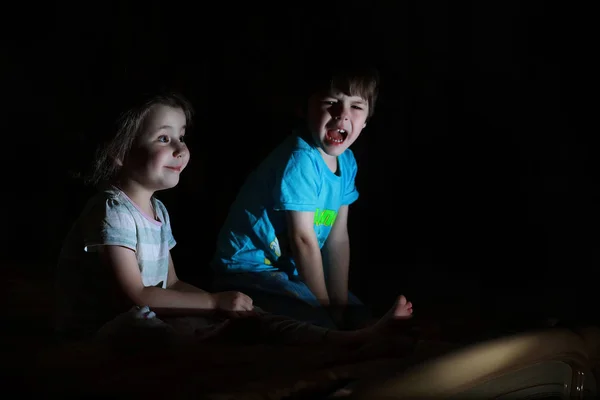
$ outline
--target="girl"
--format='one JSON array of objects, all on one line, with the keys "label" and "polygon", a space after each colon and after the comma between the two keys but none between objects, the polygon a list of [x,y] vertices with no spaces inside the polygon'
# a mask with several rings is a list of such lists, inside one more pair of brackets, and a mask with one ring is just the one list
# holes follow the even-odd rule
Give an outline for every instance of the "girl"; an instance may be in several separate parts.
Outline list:
[{"label": "girl", "polygon": [[411,317],[412,305],[402,296],[385,318],[371,328],[347,332],[333,331],[283,317],[267,314],[253,307],[252,299],[237,291],[209,293],[180,280],[177,275],[170,252],[176,243],[171,231],[169,215],[163,203],[153,195],[158,191],[173,188],[178,184],[180,175],[189,162],[190,153],[185,141],[185,134],[192,117],[192,107],[181,95],[168,93],[151,96],[126,111],[118,121],[118,130],[99,150],[89,182],[101,189],[90,199],[66,238],[60,257],[57,280],[59,297],[57,329],[63,337],[72,338],[92,337],[99,332],[104,335],[140,332],[143,328],[143,337],[149,338],[148,332],[165,332],[169,335],[202,338],[213,336],[230,337],[243,335],[245,339],[291,343],[317,343],[325,340],[338,344],[357,343],[368,340],[386,328],[389,319]]}]

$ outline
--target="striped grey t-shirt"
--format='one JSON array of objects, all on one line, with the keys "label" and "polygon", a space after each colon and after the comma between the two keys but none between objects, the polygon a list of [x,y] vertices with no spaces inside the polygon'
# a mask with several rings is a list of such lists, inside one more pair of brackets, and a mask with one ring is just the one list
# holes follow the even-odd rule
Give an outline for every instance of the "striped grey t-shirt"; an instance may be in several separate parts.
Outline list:
[{"label": "striped grey t-shirt", "polygon": [[110,187],[96,195],[89,201],[65,240],[59,260],[57,282],[57,328],[60,332],[69,336],[83,336],[92,334],[102,325],[133,305],[121,296],[109,267],[101,263],[97,250],[99,246],[114,245],[126,247],[135,252],[144,286],[166,287],[170,252],[176,243],[171,231],[169,216],[164,204],[154,197],[153,204],[157,218],[147,215],[122,191],[114,187]]}]

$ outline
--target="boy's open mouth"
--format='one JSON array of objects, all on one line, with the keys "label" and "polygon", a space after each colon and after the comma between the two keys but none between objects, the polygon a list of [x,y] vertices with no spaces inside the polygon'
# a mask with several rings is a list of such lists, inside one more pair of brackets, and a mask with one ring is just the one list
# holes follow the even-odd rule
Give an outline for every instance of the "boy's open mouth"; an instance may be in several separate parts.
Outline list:
[{"label": "boy's open mouth", "polygon": [[330,129],[328,130],[327,130],[325,138],[329,145],[338,145],[342,144],[348,135],[347,131],[343,129]]}]

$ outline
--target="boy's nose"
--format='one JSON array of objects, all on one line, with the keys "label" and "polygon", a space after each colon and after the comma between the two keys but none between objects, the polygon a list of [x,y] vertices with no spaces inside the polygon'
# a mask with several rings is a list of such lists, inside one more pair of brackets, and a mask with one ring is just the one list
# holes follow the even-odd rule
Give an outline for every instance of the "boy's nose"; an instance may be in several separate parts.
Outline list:
[{"label": "boy's nose", "polygon": [[335,115],[335,119],[342,120],[347,120],[349,117],[349,109],[345,106],[341,106],[337,111],[336,109],[337,113]]}]

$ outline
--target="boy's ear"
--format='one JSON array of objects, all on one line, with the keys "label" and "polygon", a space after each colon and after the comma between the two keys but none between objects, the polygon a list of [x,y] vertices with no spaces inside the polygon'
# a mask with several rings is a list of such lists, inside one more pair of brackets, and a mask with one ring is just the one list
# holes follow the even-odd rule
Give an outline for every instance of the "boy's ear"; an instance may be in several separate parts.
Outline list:
[{"label": "boy's ear", "polygon": [[293,116],[299,119],[303,119],[307,117],[308,104],[306,100],[305,102],[305,99],[298,97],[300,96],[296,96],[291,99],[291,104],[293,111]]}]

